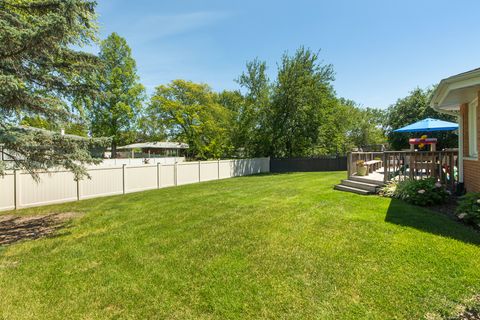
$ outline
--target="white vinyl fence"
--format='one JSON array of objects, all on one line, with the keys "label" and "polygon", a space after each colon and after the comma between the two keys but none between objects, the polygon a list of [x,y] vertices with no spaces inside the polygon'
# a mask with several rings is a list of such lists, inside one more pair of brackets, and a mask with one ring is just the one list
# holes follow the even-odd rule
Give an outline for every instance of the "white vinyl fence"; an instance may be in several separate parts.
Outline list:
[{"label": "white vinyl fence", "polygon": [[36,182],[27,172],[19,171],[9,172],[4,176],[0,178],[0,210],[9,210],[85,199],[104,196],[128,193],[173,186],[254,174],[270,172],[269,158],[257,158],[253,159],[227,160],[192,162],[183,162],[175,164],[163,164],[131,165],[92,167],[87,170],[91,178],[75,181],[72,173],[64,170],[59,170],[39,173],[40,181]]},{"label": "white vinyl fence", "polygon": [[147,162],[147,164],[155,164],[159,163],[163,165],[168,164],[172,164],[186,161],[185,160],[185,157],[161,157],[159,158],[126,158],[108,159],[104,159],[98,166],[120,166],[124,164],[129,165],[141,165],[145,164],[145,159]]}]

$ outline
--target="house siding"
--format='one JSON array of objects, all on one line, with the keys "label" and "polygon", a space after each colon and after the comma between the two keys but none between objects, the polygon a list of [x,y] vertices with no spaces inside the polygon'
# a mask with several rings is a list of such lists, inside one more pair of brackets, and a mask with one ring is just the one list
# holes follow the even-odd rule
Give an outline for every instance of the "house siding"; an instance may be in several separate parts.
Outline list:
[{"label": "house siding", "polygon": [[480,192],[480,162],[478,161],[465,159],[464,162],[464,180],[466,191],[471,192]]},{"label": "house siding", "polygon": [[[480,192],[480,161],[472,159],[464,159],[464,182],[466,191],[471,192]],[[461,114],[462,118],[463,132],[463,153],[466,158],[469,154],[469,137],[468,114],[468,104],[463,104],[460,109]],[[479,106],[476,113],[477,125],[477,140],[478,150],[480,150],[480,128],[479,124],[480,119]],[[480,90],[478,94],[480,102]]]}]

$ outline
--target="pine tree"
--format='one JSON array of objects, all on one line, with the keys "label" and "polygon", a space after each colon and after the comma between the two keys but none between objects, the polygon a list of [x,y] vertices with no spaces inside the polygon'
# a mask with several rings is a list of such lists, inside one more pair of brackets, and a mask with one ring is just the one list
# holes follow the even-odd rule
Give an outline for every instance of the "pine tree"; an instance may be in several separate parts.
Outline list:
[{"label": "pine tree", "polygon": [[[44,130],[33,130],[17,126],[20,116],[39,116],[51,122],[65,122],[79,115],[81,110],[72,110],[71,101],[80,97],[95,97],[96,90],[88,80],[90,75],[94,74],[99,64],[97,57],[71,48],[87,44],[95,39],[95,2],[86,0],[1,0],[0,5],[0,78],[0,144],[3,149],[13,160],[14,168],[29,170],[33,174],[36,169],[46,169],[59,166],[72,170],[77,178],[86,173],[84,165],[97,162],[92,157],[89,150],[93,143],[102,142],[62,135]],[[4,172],[6,164],[0,160],[0,174]]]}]

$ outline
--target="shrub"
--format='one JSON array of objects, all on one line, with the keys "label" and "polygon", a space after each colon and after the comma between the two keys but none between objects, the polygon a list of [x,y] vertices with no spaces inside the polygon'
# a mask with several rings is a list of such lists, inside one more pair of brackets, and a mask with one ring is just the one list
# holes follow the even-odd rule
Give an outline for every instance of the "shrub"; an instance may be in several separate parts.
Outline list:
[{"label": "shrub", "polygon": [[468,223],[472,223],[480,227],[480,193],[468,193],[460,198],[456,211],[458,218]]},{"label": "shrub", "polygon": [[411,179],[399,182],[394,180],[381,189],[380,193],[384,196],[400,199],[412,204],[422,206],[430,206],[445,203],[449,197],[449,193],[441,183],[437,182],[435,178],[426,178],[428,179],[419,180]]},{"label": "shrub", "polygon": [[385,197],[396,198],[396,192],[398,185],[399,184],[397,180],[391,180],[391,181],[381,188],[379,192],[380,195]]}]

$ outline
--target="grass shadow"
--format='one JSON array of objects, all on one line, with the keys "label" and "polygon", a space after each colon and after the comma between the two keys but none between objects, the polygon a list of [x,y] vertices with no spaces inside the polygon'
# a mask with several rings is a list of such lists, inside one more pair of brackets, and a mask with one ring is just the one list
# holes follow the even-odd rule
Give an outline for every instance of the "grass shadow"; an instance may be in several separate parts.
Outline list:
[{"label": "grass shadow", "polygon": [[49,237],[50,238],[64,236],[70,233],[68,229],[72,225],[70,220],[79,215],[78,213],[68,212],[69,213],[54,214],[39,216],[24,217],[14,216],[4,218],[0,220],[0,246],[6,246],[23,241]]},{"label": "grass shadow", "polygon": [[396,199],[392,199],[386,214],[385,221],[391,223],[402,226],[414,228],[421,231],[426,232],[444,237],[455,239],[469,244],[480,245],[480,232],[472,228],[455,221],[443,214],[428,209],[410,205],[401,200]]}]

